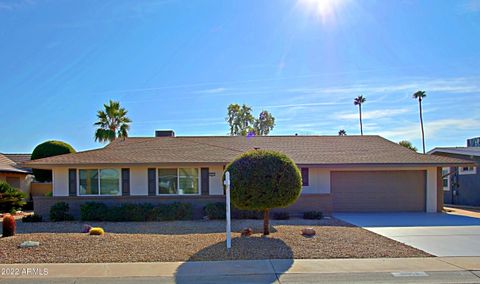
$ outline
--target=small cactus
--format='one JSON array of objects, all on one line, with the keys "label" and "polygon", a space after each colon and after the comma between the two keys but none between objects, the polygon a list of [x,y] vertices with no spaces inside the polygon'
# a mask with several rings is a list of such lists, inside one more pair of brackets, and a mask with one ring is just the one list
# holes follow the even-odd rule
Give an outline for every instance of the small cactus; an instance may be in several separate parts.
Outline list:
[{"label": "small cactus", "polygon": [[104,230],[102,228],[98,227],[94,227],[90,229],[89,234],[92,235],[104,235]]},{"label": "small cactus", "polygon": [[14,236],[16,231],[16,224],[15,220],[13,216],[9,214],[6,214],[5,216],[4,214],[2,226],[3,227],[2,236],[5,237]]}]

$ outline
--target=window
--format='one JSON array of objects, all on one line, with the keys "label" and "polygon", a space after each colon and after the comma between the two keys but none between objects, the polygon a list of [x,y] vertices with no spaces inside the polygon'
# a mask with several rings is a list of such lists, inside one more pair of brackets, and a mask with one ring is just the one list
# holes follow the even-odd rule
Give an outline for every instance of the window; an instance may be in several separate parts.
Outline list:
[{"label": "window", "polygon": [[120,175],[119,170],[115,169],[79,169],[79,195],[120,195]]},{"label": "window", "polygon": [[459,170],[459,174],[461,175],[465,175],[476,174],[477,170],[476,167],[472,166],[467,166],[469,167],[460,167]]},{"label": "window", "polygon": [[442,168],[442,174],[443,190],[445,191],[449,191],[450,189],[450,177],[449,172],[450,174],[450,168],[446,167],[447,168]]},{"label": "window", "polygon": [[177,194],[177,169],[159,169],[158,172],[158,180],[159,194]]},{"label": "window", "polygon": [[186,195],[199,194],[199,174],[200,172],[198,168],[173,168],[171,169],[158,169],[158,195],[166,194],[181,195]]},{"label": "window", "polygon": [[303,186],[309,186],[309,168],[301,168],[302,185]]}]

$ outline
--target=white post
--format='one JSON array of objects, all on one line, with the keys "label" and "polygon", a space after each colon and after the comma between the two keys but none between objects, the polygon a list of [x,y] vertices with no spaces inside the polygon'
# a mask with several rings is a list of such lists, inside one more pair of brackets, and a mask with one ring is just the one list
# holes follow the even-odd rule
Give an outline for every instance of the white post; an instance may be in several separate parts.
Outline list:
[{"label": "white post", "polygon": [[224,184],[226,187],[226,245],[228,251],[231,247],[231,224],[230,203],[230,175],[228,171],[225,174],[225,179]]}]

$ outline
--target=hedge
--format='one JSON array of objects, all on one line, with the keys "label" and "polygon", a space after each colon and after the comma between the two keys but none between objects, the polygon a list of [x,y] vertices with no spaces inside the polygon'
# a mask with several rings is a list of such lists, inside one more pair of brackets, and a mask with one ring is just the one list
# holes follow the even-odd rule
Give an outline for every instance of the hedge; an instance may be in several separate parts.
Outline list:
[{"label": "hedge", "polygon": [[[52,141],[47,141],[36,146],[32,153],[31,158],[33,160],[49,157],[76,152],[71,145],[64,142],[51,140]],[[34,175],[36,180],[40,182],[52,182],[52,172],[49,170],[33,169],[32,171]]]},{"label": "hedge", "polygon": [[185,203],[177,202],[169,204],[163,204],[155,206],[149,203],[139,204],[133,204],[127,203],[116,206],[108,206],[103,203],[97,202],[88,202],[80,206],[80,217],[82,221],[101,221],[122,222],[159,221],[188,220],[193,220],[193,206],[189,203]]}]

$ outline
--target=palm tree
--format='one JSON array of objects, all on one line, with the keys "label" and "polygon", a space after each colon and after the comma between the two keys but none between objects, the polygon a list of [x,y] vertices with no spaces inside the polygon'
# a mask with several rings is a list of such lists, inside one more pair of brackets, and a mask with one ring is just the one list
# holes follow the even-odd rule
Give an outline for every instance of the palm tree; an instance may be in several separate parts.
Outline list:
[{"label": "palm tree", "polygon": [[414,146],[413,145],[410,141],[404,140],[403,140],[399,142],[399,146],[400,145],[404,147],[413,151],[417,152],[417,148]]},{"label": "palm tree", "polygon": [[424,155],[425,153],[425,144],[424,129],[423,122],[422,105],[422,101],[426,96],[426,92],[424,91],[418,91],[414,93],[413,96],[414,99],[418,99],[419,103],[420,122],[421,126],[422,137],[423,153]]},{"label": "palm tree", "polygon": [[360,125],[361,134],[363,137],[363,132],[362,115],[362,111],[361,107],[363,103],[365,103],[366,100],[367,99],[362,96],[358,96],[358,97],[354,99],[354,105],[358,105],[359,107]]},{"label": "palm tree", "polygon": [[117,138],[123,138],[128,137],[128,131],[130,127],[131,120],[126,116],[128,111],[125,108],[121,107],[119,102],[110,100],[108,104],[104,104],[104,110],[99,110],[97,113],[98,121],[93,125],[98,126],[98,128],[95,133],[95,141],[98,141],[102,143],[107,141],[111,142]]},{"label": "palm tree", "polygon": [[345,130],[344,129],[340,129],[342,130],[339,130],[338,135],[341,136],[346,136],[347,134]]}]

